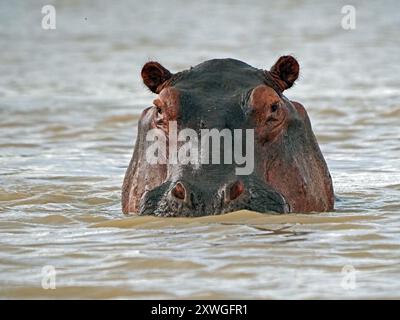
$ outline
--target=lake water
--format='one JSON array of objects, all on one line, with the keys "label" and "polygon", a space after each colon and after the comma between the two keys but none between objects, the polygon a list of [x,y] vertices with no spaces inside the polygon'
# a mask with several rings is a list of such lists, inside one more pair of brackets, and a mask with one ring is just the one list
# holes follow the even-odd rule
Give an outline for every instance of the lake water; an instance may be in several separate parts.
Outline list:
[{"label": "lake water", "polygon": [[[42,30],[41,25],[43,1],[0,1],[0,205],[0,298],[318,298],[400,298],[400,1],[351,1],[356,10],[356,30],[344,30],[341,25],[343,1],[192,1],[146,1],[49,1],[57,10],[57,30]],[[136,136],[136,125],[139,113],[152,102],[153,97],[141,82],[139,74],[143,63],[154,58],[175,73],[211,58],[233,57],[260,68],[269,68],[281,54],[296,55],[301,64],[301,76],[296,86],[286,92],[286,96],[304,104],[331,172],[337,197],[335,212],[273,216],[244,211],[218,216],[194,218],[123,217],[120,206],[120,189]],[[54,290],[45,287],[53,269],[56,273]]]}]

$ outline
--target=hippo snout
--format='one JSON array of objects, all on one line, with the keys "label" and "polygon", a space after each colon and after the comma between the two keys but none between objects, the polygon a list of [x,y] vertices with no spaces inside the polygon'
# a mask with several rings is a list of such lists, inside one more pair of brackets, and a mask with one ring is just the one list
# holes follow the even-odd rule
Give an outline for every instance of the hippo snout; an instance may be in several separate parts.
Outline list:
[{"label": "hippo snout", "polygon": [[169,217],[189,217],[211,215],[216,215],[244,209],[262,212],[281,213],[286,213],[291,210],[284,197],[279,193],[261,181],[250,179],[237,179],[215,186],[206,185],[202,187],[198,184],[181,179],[176,181],[168,181],[157,187],[144,193],[140,201],[139,215],[151,215]]},{"label": "hippo snout", "polygon": [[204,196],[200,190],[189,183],[180,180],[178,181],[168,181],[153,189],[145,192],[140,200],[139,211],[139,215],[172,216],[201,216],[205,210]]}]

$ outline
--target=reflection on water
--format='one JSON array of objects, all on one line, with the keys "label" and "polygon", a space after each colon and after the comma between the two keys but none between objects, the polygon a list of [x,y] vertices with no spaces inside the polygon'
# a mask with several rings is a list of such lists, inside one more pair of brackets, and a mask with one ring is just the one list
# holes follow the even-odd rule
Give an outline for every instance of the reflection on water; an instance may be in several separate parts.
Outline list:
[{"label": "reflection on water", "polygon": [[[144,4],[127,1],[57,1],[57,30],[44,32],[40,27],[41,1],[0,3],[0,12],[0,69],[0,298],[356,298],[400,298],[400,239],[398,231],[400,226],[400,118],[399,3],[395,1],[371,3],[356,1],[357,30],[347,31],[340,28],[342,0],[328,3],[308,1],[255,2],[251,5],[237,1],[206,1],[189,3],[177,0],[167,5],[159,0]],[[270,216],[244,211],[218,216],[190,219],[186,218],[122,217],[120,206],[120,186],[132,151],[138,114],[152,101],[152,96],[139,81],[140,67],[149,59],[158,59],[173,72],[215,57],[229,57],[241,59],[257,67],[269,67],[278,56],[291,52],[299,59],[302,69],[300,82],[286,94],[307,107],[317,136],[332,173],[337,198],[336,212],[320,214]],[[42,267],[49,265],[56,267],[56,290],[42,290]],[[355,267],[356,285],[353,290],[343,285],[343,266]]]}]

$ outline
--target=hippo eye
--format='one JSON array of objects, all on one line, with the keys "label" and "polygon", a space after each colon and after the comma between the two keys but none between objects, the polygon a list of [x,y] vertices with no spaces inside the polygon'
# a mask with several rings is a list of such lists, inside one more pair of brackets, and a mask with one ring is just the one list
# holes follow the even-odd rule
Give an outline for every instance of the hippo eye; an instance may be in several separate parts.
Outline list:
[{"label": "hippo eye", "polygon": [[279,104],[277,103],[273,103],[275,104],[271,105],[271,112],[276,112],[278,110],[279,106]]}]

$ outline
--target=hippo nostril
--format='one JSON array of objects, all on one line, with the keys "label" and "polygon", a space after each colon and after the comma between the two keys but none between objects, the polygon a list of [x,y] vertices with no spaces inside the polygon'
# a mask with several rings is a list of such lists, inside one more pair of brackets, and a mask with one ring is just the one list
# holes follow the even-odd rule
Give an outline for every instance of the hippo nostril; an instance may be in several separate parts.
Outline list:
[{"label": "hippo nostril", "polygon": [[171,194],[176,198],[182,200],[184,200],[186,196],[186,190],[184,186],[181,182],[177,182],[171,191]]},{"label": "hippo nostril", "polygon": [[244,190],[244,186],[242,182],[240,181],[236,181],[230,188],[229,192],[230,196],[230,200],[234,200],[240,196],[243,192]]},{"label": "hippo nostril", "polygon": [[226,196],[226,200],[231,201],[235,200],[236,199],[243,193],[245,189],[244,185],[242,181],[236,181],[227,188],[227,191],[225,195]]}]

